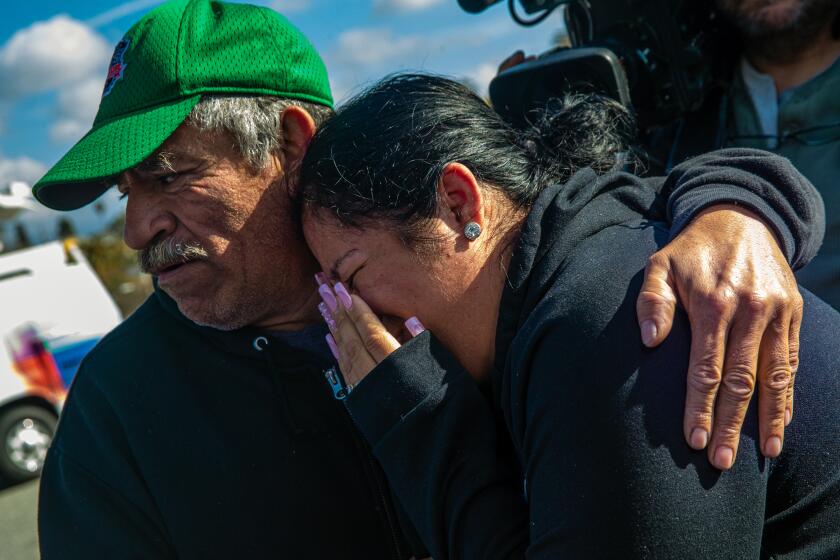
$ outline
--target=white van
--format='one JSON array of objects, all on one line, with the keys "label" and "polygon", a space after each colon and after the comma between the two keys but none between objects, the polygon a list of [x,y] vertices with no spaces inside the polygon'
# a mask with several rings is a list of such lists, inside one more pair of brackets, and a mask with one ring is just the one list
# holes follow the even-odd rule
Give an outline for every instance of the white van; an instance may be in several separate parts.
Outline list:
[{"label": "white van", "polygon": [[0,256],[0,476],[10,484],[38,476],[55,429],[57,418],[68,388],[81,360],[103,335],[115,327],[122,319],[120,311],[80,250],[73,242],[57,241]]}]

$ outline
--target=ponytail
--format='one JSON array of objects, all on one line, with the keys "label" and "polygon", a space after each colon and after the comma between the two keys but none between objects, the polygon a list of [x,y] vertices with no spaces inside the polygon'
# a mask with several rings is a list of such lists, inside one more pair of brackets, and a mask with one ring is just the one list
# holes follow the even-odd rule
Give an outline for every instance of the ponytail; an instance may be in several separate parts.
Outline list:
[{"label": "ponytail", "polygon": [[636,133],[636,123],[631,113],[620,103],[609,98],[593,94],[567,94],[560,98],[552,98],[544,108],[531,113],[531,123],[518,133],[518,144],[523,147],[531,162],[533,181],[542,188],[553,183],[565,182],[579,170],[588,167],[601,174],[620,168],[631,162],[630,147]]}]

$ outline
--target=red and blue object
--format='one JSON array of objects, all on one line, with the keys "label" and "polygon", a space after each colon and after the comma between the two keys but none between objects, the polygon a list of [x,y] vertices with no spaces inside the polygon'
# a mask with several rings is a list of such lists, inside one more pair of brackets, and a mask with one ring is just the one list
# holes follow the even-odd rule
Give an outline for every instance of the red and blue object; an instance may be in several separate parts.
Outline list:
[{"label": "red and blue object", "polygon": [[83,358],[98,343],[99,337],[66,340],[60,338],[51,341],[40,335],[34,327],[19,329],[10,347],[15,370],[23,380],[29,391],[57,403],[62,402]]}]

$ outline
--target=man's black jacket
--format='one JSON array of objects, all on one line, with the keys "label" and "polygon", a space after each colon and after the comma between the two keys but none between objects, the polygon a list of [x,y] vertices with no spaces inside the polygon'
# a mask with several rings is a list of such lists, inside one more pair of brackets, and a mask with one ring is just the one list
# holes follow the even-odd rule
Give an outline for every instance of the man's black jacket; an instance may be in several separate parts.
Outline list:
[{"label": "man's black jacket", "polygon": [[227,333],[197,326],[181,316],[171,298],[157,291],[136,312],[102,340],[84,362],[73,383],[41,480],[39,519],[41,552],[44,559],[145,558],[364,558],[403,559],[413,555],[403,536],[385,481],[343,407],[333,397],[322,371],[331,366],[318,356],[289,348],[265,333],[248,330]]},{"label": "man's black jacket", "polygon": [[[265,333],[247,329],[230,333],[199,327],[182,316],[170,298],[158,292],[87,355],[72,385],[42,476],[39,509],[39,539],[44,560],[107,558],[316,558],[403,559],[422,552],[408,546],[388,490],[368,449],[340,402],[335,401],[322,372],[328,365],[320,357],[287,348]],[[668,181],[655,184],[669,193],[674,226],[679,227],[710,203],[734,201],[754,209],[772,222],[792,262],[807,262],[822,241],[821,203],[814,189],[782,159],[761,152],[735,151],[690,163],[675,170]]]}]

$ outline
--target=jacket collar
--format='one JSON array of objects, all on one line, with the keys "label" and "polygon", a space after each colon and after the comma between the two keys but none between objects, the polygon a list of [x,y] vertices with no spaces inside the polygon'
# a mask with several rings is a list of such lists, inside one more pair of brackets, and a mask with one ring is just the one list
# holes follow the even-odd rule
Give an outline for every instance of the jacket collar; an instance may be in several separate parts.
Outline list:
[{"label": "jacket collar", "polygon": [[[562,262],[580,240],[578,236],[565,236],[564,232],[583,206],[587,204],[598,192],[598,175],[592,170],[587,168],[577,172],[566,184],[554,184],[545,188],[534,203],[525,221],[508,268],[508,281],[502,294],[496,338],[496,367],[502,370],[509,346],[524,321],[545,293],[557,271],[562,267]],[[551,254],[549,266],[546,266],[546,255]]]},{"label": "jacket collar", "polygon": [[181,313],[175,301],[160,288],[155,279],[154,284],[155,291],[151,297],[156,298],[165,312],[190,329],[200,333],[211,344],[224,350],[229,353],[258,360],[266,360],[268,352],[277,357],[282,356],[282,365],[290,367],[312,365],[320,367],[326,367],[330,366],[323,359],[311,353],[289,346],[266,330],[253,327],[246,327],[229,331],[225,331],[196,324]]}]

